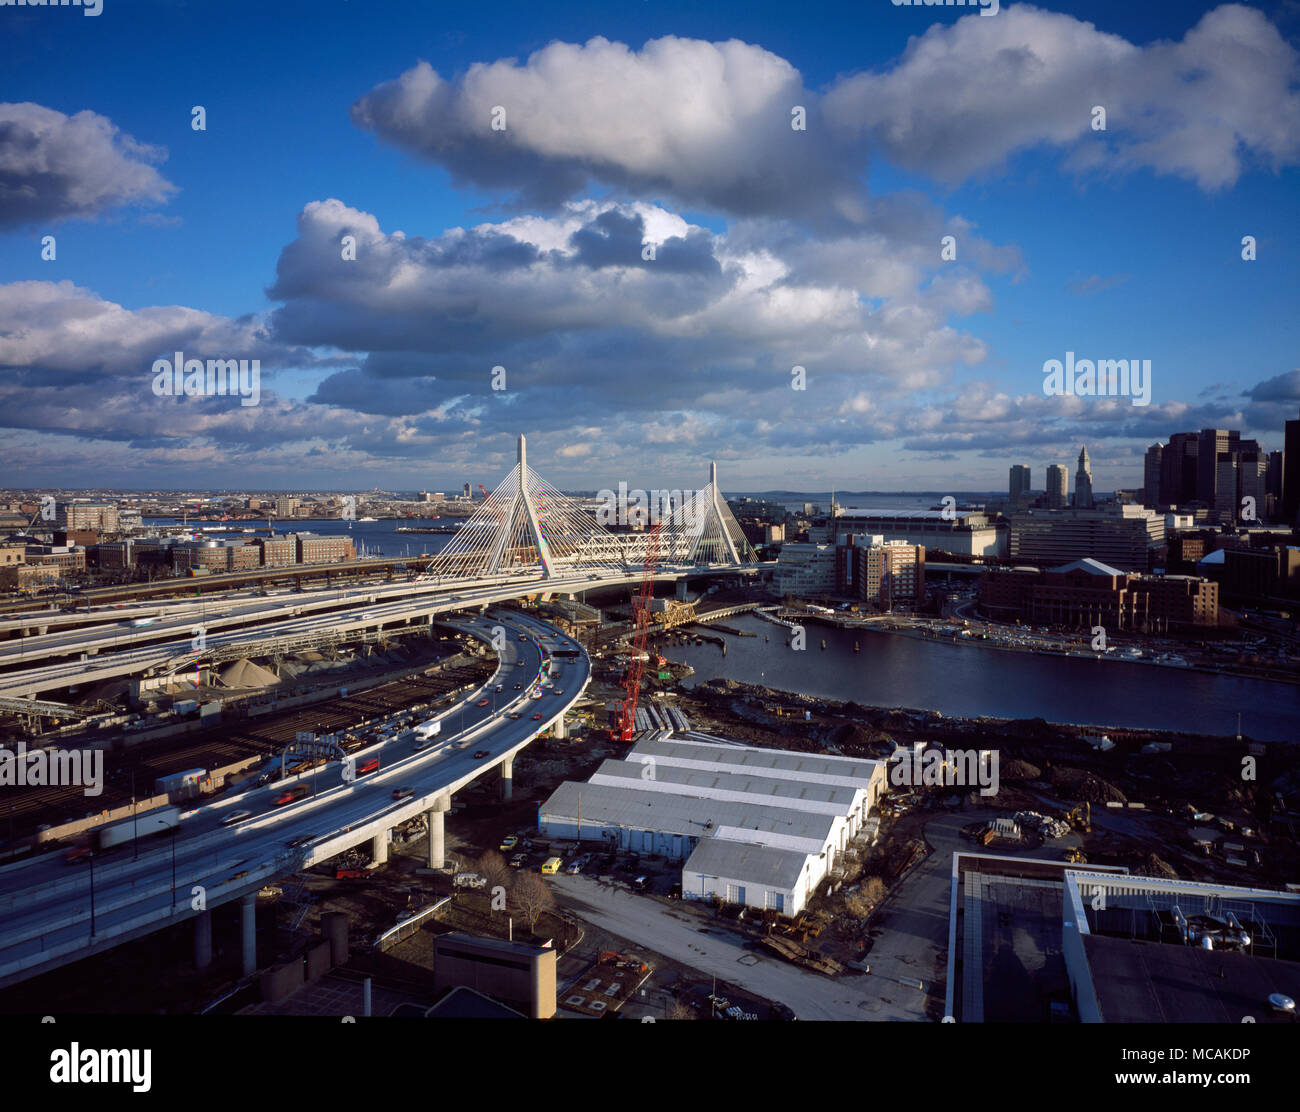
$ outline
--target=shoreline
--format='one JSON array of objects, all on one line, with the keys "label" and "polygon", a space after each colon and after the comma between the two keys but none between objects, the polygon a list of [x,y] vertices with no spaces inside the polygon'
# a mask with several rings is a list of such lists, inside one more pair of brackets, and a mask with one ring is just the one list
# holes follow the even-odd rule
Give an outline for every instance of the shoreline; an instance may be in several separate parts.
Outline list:
[{"label": "shoreline", "polygon": [[[901,636],[919,640],[979,648],[1083,660],[1088,658],[1115,663],[1142,665],[1180,671],[1193,671],[1211,675],[1223,675],[1300,687],[1300,675],[1263,672],[1245,665],[1212,666],[1203,662],[1175,664],[1144,658],[1135,658],[1117,654],[1095,652],[1082,648],[1034,647],[1003,643],[992,639],[980,639],[973,635],[966,637],[937,632],[923,628],[902,628],[847,621],[827,615],[811,614],[802,617],[806,622],[827,626],[845,632],[863,631]],[[773,616],[759,615],[771,623],[793,628],[793,624]]]}]

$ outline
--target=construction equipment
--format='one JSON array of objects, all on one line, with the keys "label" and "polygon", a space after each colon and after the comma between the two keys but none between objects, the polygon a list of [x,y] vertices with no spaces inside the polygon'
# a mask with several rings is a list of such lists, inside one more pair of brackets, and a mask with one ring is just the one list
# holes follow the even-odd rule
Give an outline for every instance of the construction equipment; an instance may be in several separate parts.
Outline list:
[{"label": "construction equipment", "polygon": [[1076,805],[1067,812],[1065,819],[1072,827],[1083,833],[1091,833],[1090,802],[1084,801]]},{"label": "construction equipment", "polygon": [[1068,863],[1086,863],[1087,859],[1082,850],[1077,847],[1071,847],[1066,852],[1065,856]]},{"label": "construction equipment", "polygon": [[648,655],[646,649],[651,601],[653,597],[654,577],[657,568],[661,521],[656,521],[649,531],[640,590],[633,607],[633,642],[630,659],[624,682],[625,696],[620,705],[620,717],[617,734],[611,729],[611,740],[631,741],[635,731],[635,718],[642,677],[643,667]]}]

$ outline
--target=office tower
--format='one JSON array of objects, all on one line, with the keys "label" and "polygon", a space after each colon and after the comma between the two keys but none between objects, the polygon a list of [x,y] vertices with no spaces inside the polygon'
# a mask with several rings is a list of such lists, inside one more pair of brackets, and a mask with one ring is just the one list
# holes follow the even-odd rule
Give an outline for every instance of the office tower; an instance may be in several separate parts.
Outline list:
[{"label": "office tower", "polygon": [[1199,443],[1199,436],[1195,433],[1179,433],[1172,435],[1162,453],[1161,466],[1161,504],[1180,506],[1195,500]]},{"label": "office tower", "polygon": [[1215,497],[1211,505],[1211,520],[1224,525],[1235,525],[1240,509],[1238,495],[1238,487],[1239,479],[1237,462],[1231,453],[1223,452],[1216,465]]},{"label": "office tower", "polygon": [[1062,465],[1054,464],[1048,466],[1046,482],[1046,498],[1049,508],[1063,508],[1067,505],[1068,497],[1068,469]]},{"label": "office tower", "polygon": [[1149,446],[1145,454],[1143,499],[1146,506],[1153,507],[1161,505],[1161,485],[1163,448],[1161,444],[1157,443]]},{"label": "office tower", "polygon": [[[1273,515],[1267,511],[1268,503],[1267,480],[1268,463],[1266,456],[1259,452],[1243,452],[1237,462],[1238,498],[1237,512],[1244,524],[1253,524]],[[1247,508],[1253,513],[1253,517],[1246,517]],[[1247,503],[1248,498],[1254,501]]]},{"label": "office tower", "polygon": [[1094,504],[1092,489],[1092,478],[1090,470],[1088,453],[1085,445],[1081,450],[1078,459],[1078,467],[1075,480],[1075,494],[1074,505],[1078,508],[1092,508]]},{"label": "office tower", "polygon": [[1297,525],[1297,518],[1300,513],[1300,418],[1285,422],[1284,453],[1282,467],[1282,500],[1283,522],[1289,526]]},{"label": "office tower", "polygon": [[1282,476],[1284,461],[1284,453],[1280,450],[1273,450],[1267,454],[1267,470],[1266,493],[1275,497],[1280,503],[1282,491]]},{"label": "office tower", "polygon": [[1031,469],[1024,465],[1014,465],[1010,468],[1009,483],[1009,490],[1010,498],[1014,500],[1029,493],[1031,488]]}]

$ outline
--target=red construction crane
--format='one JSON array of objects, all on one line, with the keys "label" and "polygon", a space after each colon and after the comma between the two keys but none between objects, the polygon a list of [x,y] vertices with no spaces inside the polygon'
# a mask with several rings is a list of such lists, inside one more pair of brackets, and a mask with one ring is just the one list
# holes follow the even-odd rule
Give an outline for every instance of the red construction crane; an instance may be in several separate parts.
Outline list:
[{"label": "red construction crane", "polygon": [[635,729],[635,713],[639,695],[647,644],[650,606],[653,597],[654,581],[658,558],[660,522],[656,521],[648,533],[643,575],[638,596],[633,602],[633,615],[634,631],[632,645],[632,657],[624,680],[625,696],[620,705],[621,718],[617,731],[611,729],[611,739],[631,742]]},{"label": "red construction crane", "polygon": [[482,493],[484,499],[487,499],[488,495],[483,484],[477,484],[478,488]]}]

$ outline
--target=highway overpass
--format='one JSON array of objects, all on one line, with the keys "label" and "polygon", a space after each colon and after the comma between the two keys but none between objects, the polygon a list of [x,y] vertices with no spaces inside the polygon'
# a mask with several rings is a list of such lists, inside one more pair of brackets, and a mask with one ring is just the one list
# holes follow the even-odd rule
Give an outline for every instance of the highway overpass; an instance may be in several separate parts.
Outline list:
[{"label": "highway overpass", "polygon": [[[503,795],[509,798],[514,758],[537,734],[554,726],[562,733],[565,713],[580,699],[590,680],[590,662],[579,645],[533,616],[502,610],[454,624],[492,645],[499,665],[490,682],[463,702],[441,714],[442,732],[420,752],[411,729],[350,755],[358,766],[369,756],[379,756],[380,769],[348,782],[340,760],[184,811],[176,830],[113,848],[84,864],[68,864],[61,853],[51,853],[0,868],[0,988],[185,920],[195,921],[195,959],[201,967],[211,960],[211,909],[236,901],[241,905],[241,960],[245,975],[256,966],[254,923],[256,891],[277,878],[306,869],[351,848],[368,844],[376,861],[386,861],[391,828],[424,813],[429,818],[428,866],[444,867],[444,820],[454,793],[494,769],[502,777]],[[287,789],[306,785],[308,797],[285,804],[277,803]],[[551,688],[541,674],[543,659],[551,659]],[[556,649],[577,654],[556,658]],[[224,826],[241,811],[249,815]]]}]

